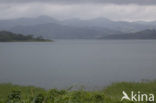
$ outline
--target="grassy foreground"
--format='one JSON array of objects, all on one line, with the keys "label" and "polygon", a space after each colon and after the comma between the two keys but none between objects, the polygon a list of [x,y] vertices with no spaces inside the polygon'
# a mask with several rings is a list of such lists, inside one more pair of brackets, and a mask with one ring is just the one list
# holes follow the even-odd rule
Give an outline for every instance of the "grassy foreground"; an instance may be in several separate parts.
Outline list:
[{"label": "grassy foreground", "polygon": [[[0,84],[0,103],[137,103],[139,102],[125,101],[120,101],[122,96],[122,92],[123,90],[127,92],[128,94],[132,91],[137,92],[139,91],[143,93],[154,93],[152,94],[156,95],[156,81],[153,81],[149,82],[141,82],[137,83],[127,82],[115,83],[102,90],[92,91],[86,91],[82,89],[78,90],[60,90],[56,89],[46,90],[44,89],[31,86],[21,86],[9,84]],[[140,102],[143,103],[155,103],[153,102]]]}]

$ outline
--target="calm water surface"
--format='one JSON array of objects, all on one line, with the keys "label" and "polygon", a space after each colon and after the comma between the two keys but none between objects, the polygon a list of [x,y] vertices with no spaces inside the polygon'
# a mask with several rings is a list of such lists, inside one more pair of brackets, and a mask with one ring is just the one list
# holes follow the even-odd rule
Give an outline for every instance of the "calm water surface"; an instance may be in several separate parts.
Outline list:
[{"label": "calm water surface", "polygon": [[19,42],[13,43],[0,43],[0,81],[1,83],[5,82],[9,82],[17,84],[28,85],[33,85],[42,87],[47,88],[51,88],[55,87],[60,88],[64,88],[73,85],[84,85],[88,87],[96,87],[105,86],[113,82],[126,81],[139,81],[143,79],[156,79],[156,40],[56,40],[55,42],[43,43],[36,43],[38,42],[30,43]]}]

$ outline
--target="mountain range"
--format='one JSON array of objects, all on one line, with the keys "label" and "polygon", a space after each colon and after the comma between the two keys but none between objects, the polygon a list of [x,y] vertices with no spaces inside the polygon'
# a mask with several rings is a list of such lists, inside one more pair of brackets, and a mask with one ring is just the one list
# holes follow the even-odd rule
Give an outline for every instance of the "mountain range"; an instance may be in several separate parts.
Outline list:
[{"label": "mountain range", "polygon": [[[151,38],[154,38],[155,35],[153,36],[154,33],[156,28],[156,21],[148,22],[141,21],[135,22],[117,21],[113,21],[106,18],[99,18],[88,20],[73,19],[63,20],[57,20],[51,17],[45,16],[38,16],[40,17],[32,18],[24,18],[5,20],[0,20],[0,30],[5,30],[16,33],[21,33],[26,35],[28,34],[32,34],[36,36],[42,36],[46,38],[55,39],[89,39],[114,38],[119,37],[123,39],[125,39],[121,37],[125,36],[129,36],[127,38],[132,35],[137,35],[138,33],[138,36],[137,39],[142,38],[143,35],[139,35],[141,33],[143,33],[144,35],[149,35],[148,34],[147,32],[152,33],[152,36]],[[131,37],[128,39],[132,39],[136,37]],[[144,34],[145,31],[147,33],[145,34]],[[145,39],[146,36],[144,36]]]},{"label": "mountain range", "polygon": [[148,30],[139,31],[141,32],[129,33],[125,34],[113,35],[108,35],[101,38],[99,39],[156,39],[156,31],[154,28],[153,30],[147,29]]}]

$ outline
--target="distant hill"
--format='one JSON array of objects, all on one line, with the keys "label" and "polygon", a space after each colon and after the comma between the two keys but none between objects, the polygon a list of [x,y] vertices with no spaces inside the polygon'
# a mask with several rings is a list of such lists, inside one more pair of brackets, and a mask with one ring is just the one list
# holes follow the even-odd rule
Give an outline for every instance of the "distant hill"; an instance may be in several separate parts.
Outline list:
[{"label": "distant hill", "polygon": [[104,35],[108,35],[117,33],[121,33],[119,32],[105,28],[88,27],[79,27],[63,25],[54,23],[50,23],[48,24],[42,24],[27,26],[17,26],[10,29],[9,31],[16,32],[16,33],[29,34],[41,35],[48,38],[53,38],[70,39],[89,39],[103,37]]},{"label": "distant hill", "polygon": [[99,28],[105,28],[115,31],[119,31],[115,33],[118,33],[120,30],[120,32],[125,33],[132,33],[148,29],[156,29],[156,22],[154,21],[150,22],[140,21],[134,22],[118,21],[113,21],[106,18],[94,18],[96,19],[85,20],[75,19],[71,19],[62,21],[63,24],[66,25],[70,26],[83,27],[90,27],[94,28],[92,27]]},{"label": "distant hill", "polygon": [[22,42],[33,41],[51,41],[46,39],[45,39],[40,36],[41,37],[35,37],[32,35],[27,35],[27,36],[20,34],[16,34],[11,32],[5,31],[0,31],[0,42],[17,42],[15,41],[19,42],[18,41]]},{"label": "distant hill", "polygon": [[146,30],[134,33],[121,34],[115,35],[111,35],[105,36],[102,38],[99,39],[156,39],[156,30],[152,30],[148,29],[149,30]]},{"label": "distant hill", "polygon": [[128,34],[138,32],[149,29],[156,29],[156,21],[150,22],[141,21],[135,22],[115,21],[110,20],[106,18],[97,18],[89,20],[72,19],[66,20],[59,20],[46,16],[38,16],[40,17],[32,18],[24,18],[5,20],[0,20],[0,30],[4,30],[9,31],[16,33],[20,33],[25,35],[30,34],[34,34],[34,36],[40,36],[40,35],[47,38],[56,39],[56,38],[59,39],[92,39],[102,38],[106,36],[120,34]]},{"label": "distant hill", "polygon": [[36,25],[40,24],[53,23],[57,22],[58,24],[58,21],[50,17],[46,16],[40,16],[36,18],[20,18],[14,19],[4,20],[0,20],[0,30],[8,30],[14,27],[19,26],[27,26]]}]

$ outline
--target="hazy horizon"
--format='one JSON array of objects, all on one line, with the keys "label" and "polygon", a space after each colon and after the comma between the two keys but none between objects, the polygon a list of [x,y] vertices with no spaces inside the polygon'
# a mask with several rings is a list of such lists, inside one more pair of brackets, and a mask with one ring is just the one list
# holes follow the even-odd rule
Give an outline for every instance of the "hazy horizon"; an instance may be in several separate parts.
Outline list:
[{"label": "hazy horizon", "polygon": [[40,18],[44,17],[43,18],[45,17],[53,19],[59,21],[73,20],[80,20],[85,21],[92,20],[101,19],[105,20],[103,19],[109,20],[115,22],[130,22],[128,23],[135,22],[156,22],[156,20],[138,20],[134,21],[120,20],[113,20],[109,18],[105,17],[99,17],[87,19],[81,18],[76,18],[78,17],[72,18],[66,18],[62,19],[56,18],[52,16],[44,15],[38,15],[40,16],[32,17],[24,17],[10,18],[0,19],[0,21],[11,20],[24,19],[36,19],[42,17]]}]

